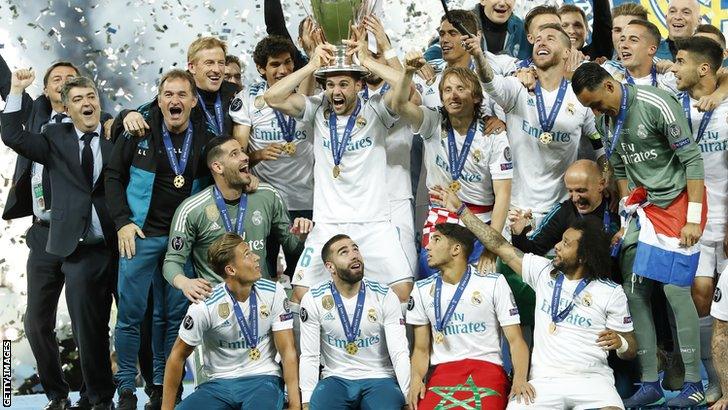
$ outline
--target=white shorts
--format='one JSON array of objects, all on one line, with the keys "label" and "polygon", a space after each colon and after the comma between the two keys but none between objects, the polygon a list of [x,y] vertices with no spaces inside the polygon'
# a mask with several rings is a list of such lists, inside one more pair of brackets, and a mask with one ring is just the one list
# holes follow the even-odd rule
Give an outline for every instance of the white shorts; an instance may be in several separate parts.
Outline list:
[{"label": "white shorts", "polygon": [[401,199],[390,201],[390,214],[392,224],[396,227],[401,246],[405,254],[406,259],[410,267],[410,275],[414,276],[415,267],[417,266],[417,258],[416,243],[414,227],[414,220],[412,199]]},{"label": "white shorts", "polygon": [[576,410],[601,408],[610,406],[625,409],[614,385],[614,381],[612,377],[597,375],[566,376],[557,378],[539,378],[530,380],[529,383],[534,387],[536,395],[534,404],[526,405],[522,402],[518,403],[515,398],[510,400],[507,409],[514,410],[572,409]]},{"label": "white shorts", "polygon": [[728,265],[728,261],[724,252],[722,240],[716,241],[710,240],[704,236],[699,241],[700,255],[696,273],[696,277],[715,277],[715,272],[723,272]]},{"label": "white shorts", "polygon": [[728,321],[728,296],[722,294],[728,292],[728,268],[727,268],[721,272],[714,294],[711,309],[711,316],[722,321]]},{"label": "white shorts", "polygon": [[352,223],[316,223],[306,239],[305,248],[298,261],[293,278],[292,284],[296,286],[309,287],[330,278],[330,273],[325,269],[321,256],[321,250],[324,244],[333,236],[339,234],[346,234],[357,244],[363,257],[365,267],[366,277],[380,283],[389,285],[404,281],[411,281],[413,277],[411,269],[400,242],[396,227],[387,220],[382,222]]}]

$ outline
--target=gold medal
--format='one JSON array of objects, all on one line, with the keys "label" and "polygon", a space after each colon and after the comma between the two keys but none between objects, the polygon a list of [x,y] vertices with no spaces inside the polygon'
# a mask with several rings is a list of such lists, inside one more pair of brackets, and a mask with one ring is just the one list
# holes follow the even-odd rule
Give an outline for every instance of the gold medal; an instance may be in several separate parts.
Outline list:
[{"label": "gold medal", "polygon": [[364,117],[362,116],[358,116],[356,120],[356,125],[359,127],[364,127],[367,123]]},{"label": "gold medal", "polygon": [[440,332],[436,332],[434,336],[434,341],[436,344],[440,344],[444,343],[445,336],[444,333]]},{"label": "gold medal", "polygon": [[341,169],[339,165],[335,165],[333,168],[333,176],[334,178],[338,178],[341,172]]},{"label": "gold medal", "polygon": [[253,348],[250,348],[248,353],[250,360],[256,361],[260,359],[261,355],[261,354],[260,350],[256,347],[251,347]]},{"label": "gold medal", "polygon": [[173,183],[174,187],[178,189],[182,188],[183,187],[185,183],[185,179],[184,176],[180,175],[176,175],[174,178]]},{"label": "gold medal", "polygon": [[346,350],[348,354],[355,355],[358,353],[358,347],[355,342],[350,342],[346,344],[345,350]]},{"label": "gold medal", "polygon": [[546,145],[550,144],[553,140],[553,135],[549,132],[544,132],[540,134],[539,139],[539,140],[542,144]]},{"label": "gold medal", "polygon": [[557,326],[555,322],[551,322],[549,325],[549,333],[553,335],[554,334],[555,334],[557,330]]},{"label": "gold medal", "polygon": [[449,188],[451,192],[456,193],[461,189],[461,185],[459,181],[458,182],[457,180],[450,183]]},{"label": "gold medal", "polygon": [[287,142],[287,143],[283,145],[283,151],[290,156],[293,156],[295,153],[297,148],[296,145],[292,142]]},{"label": "gold medal", "polygon": [[264,107],[265,105],[265,101],[262,95],[260,95],[256,97],[254,101],[254,105],[256,109],[260,109]]}]

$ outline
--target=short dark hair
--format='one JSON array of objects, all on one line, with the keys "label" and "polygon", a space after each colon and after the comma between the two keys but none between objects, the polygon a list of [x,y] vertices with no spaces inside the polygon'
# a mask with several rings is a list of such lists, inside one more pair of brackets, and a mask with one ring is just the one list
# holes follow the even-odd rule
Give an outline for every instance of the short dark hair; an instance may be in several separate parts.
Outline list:
[{"label": "short dark hair", "polygon": [[722,65],[723,57],[723,50],[717,42],[708,38],[699,36],[693,36],[687,38],[676,40],[677,51],[683,50],[687,52],[691,57],[696,59],[700,63],[708,63],[714,75]]},{"label": "short dark hair", "polygon": [[447,21],[454,25],[454,22],[460,22],[471,34],[475,35],[479,30],[479,25],[477,20],[477,16],[470,10],[454,9],[449,11],[449,13],[442,16],[440,23]]},{"label": "short dark hair", "polygon": [[237,56],[233,55],[226,55],[225,60],[225,64],[227,65],[233,63],[237,64],[238,66],[242,68],[242,65],[240,60]]},{"label": "short dark hair", "polygon": [[587,277],[593,279],[608,279],[611,273],[612,263],[610,248],[610,238],[604,231],[601,222],[598,218],[590,217],[578,218],[568,226],[570,228],[581,232],[581,236],[576,254],[578,261],[584,268]]},{"label": "short dark hair", "polygon": [[711,34],[717,36],[720,40],[720,44],[721,48],[726,49],[726,38],[722,31],[715,26],[708,24],[699,24],[696,30],[696,33],[702,33]]},{"label": "short dark hair", "polygon": [[344,234],[336,234],[327,241],[323,246],[321,250],[321,257],[323,262],[325,263],[331,259],[331,248],[333,244],[343,239],[352,239],[348,235]]},{"label": "short dark hair", "polygon": [[544,15],[549,14],[554,15],[560,18],[559,11],[555,6],[547,5],[541,5],[534,7],[529,11],[525,17],[524,22],[524,26],[527,34],[529,33],[531,24],[534,18],[540,15]]},{"label": "short dark hair", "polygon": [[53,70],[58,67],[67,67],[71,68],[75,71],[77,76],[80,75],[79,69],[72,63],[68,61],[57,61],[52,64],[48,68],[45,73],[43,78],[43,82],[44,88],[47,86],[50,75]]},{"label": "short dark hair", "polygon": [[67,104],[70,90],[74,88],[92,88],[98,98],[98,91],[94,81],[86,77],[81,76],[77,76],[67,80],[63,85],[60,93],[61,99],[64,104]]},{"label": "short dark hair", "polygon": [[221,146],[226,143],[235,139],[231,137],[218,136],[213,138],[208,141],[205,147],[205,156],[208,167],[212,164],[212,162],[216,161],[222,152]]},{"label": "short dark hair", "polygon": [[472,252],[474,247],[475,236],[471,231],[464,227],[453,223],[443,223],[435,225],[436,231],[451,240],[463,246],[465,258],[467,259]]},{"label": "short dark hair", "polygon": [[585,12],[582,8],[574,4],[563,4],[558,10],[559,16],[566,13],[576,13],[580,14],[585,27],[587,30],[589,29],[588,22]]},{"label": "short dark hair", "polygon": [[190,90],[194,93],[196,90],[196,84],[194,78],[190,72],[186,70],[178,69],[173,69],[163,74],[158,87],[158,95],[161,95],[162,90],[164,85],[168,80],[175,79],[180,79],[184,80],[188,82],[190,86]]},{"label": "short dark hair", "polygon": [[580,65],[575,71],[572,77],[571,83],[573,91],[577,96],[585,89],[591,91],[595,91],[607,79],[613,79],[611,75],[603,68],[598,64],[594,62],[588,62]]},{"label": "short dark hair", "polygon": [[540,27],[539,30],[542,31],[548,29],[552,29],[558,31],[562,36],[562,41],[567,48],[571,48],[571,41],[569,36],[560,25],[553,23],[549,23]]},{"label": "short dark hair", "polygon": [[235,248],[246,241],[241,236],[235,233],[227,232],[212,243],[208,249],[207,254],[208,263],[214,272],[224,279],[225,277],[225,269],[233,260],[235,256]]},{"label": "short dark hair", "polygon": [[655,24],[646,20],[636,19],[632,19],[627,25],[637,25],[645,28],[647,32],[649,37],[651,37],[654,45],[659,46],[662,39],[659,29]]},{"label": "short dark hair", "polygon": [[292,60],[296,54],[296,47],[288,38],[277,35],[269,35],[262,39],[256,46],[253,53],[253,60],[257,67],[265,68],[270,57],[276,57],[283,54],[288,53]]}]

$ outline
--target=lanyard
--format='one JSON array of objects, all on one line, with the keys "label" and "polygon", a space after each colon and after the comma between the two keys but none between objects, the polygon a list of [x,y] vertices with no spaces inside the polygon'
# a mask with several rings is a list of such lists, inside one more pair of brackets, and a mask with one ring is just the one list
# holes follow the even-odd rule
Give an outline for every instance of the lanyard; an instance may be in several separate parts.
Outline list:
[{"label": "lanyard", "polygon": [[332,294],[338,313],[338,315],[348,342],[350,343],[354,341],[358,335],[361,321],[365,298],[365,284],[362,280],[360,284],[360,288],[358,293],[355,311],[351,323],[349,322],[347,314],[340,295],[333,282],[330,283],[330,287]]},{"label": "lanyard", "polygon": [[342,157],[352,133],[358,115],[361,109],[361,104],[358,100],[356,107],[349,117],[341,141],[338,140],[337,125],[337,117],[334,111],[332,110],[329,115],[329,126],[331,145],[330,143],[331,151],[333,156],[334,164],[338,166],[340,164]]},{"label": "lanyard", "polygon": [[184,173],[189,157],[193,134],[192,122],[188,122],[188,124],[183,144],[181,156],[177,159],[171,139],[170,134],[164,122],[162,122],[162,138],[170,165],[175,175],[181,175]]},{"label": "lanyard", "polygon": [[568,82],[564,79],[561,80],[556,99],[549,114],[547,115],[540,82],[537,82],[534,90],[536,97],[537,106],[540,125],[543,132],[550,132],[554,125],[559,111],[562,105],[567,90]]},{"label": "lanyard", "polygon": [[244,222],[247,206],[247,195],[242,192],[239,202],[235,228],[233,230],[233,227],[227,207],[221,194],[217,187],[213,185],[213,194],[214,198],[227,232],[233,232],[243,237],[244,227]]},{"label": "lanyard", "polygon": [[558,312],[558,308],[564,279],[564,273],[559,272],[556,278],[552,295],[551,308],[551,317],[553,323],[558,323],[564,320],[571,312],[574,306],[574,301],[582,290],[589,284],[589,280],[585,278],[580,281],[573,294],[570,303],[560,312]]},{"label": "lanyard", "polygon": [[278,110],[273,110],[277,120],[279,127],[282,132],[284,140],[289,143],[293,141],[295,136],[296,121],[294,117],[290,116],[286,121],[286,116]]},{"label": "lanyard", "polygon": [[442,282],[441,274],[436,277],[435,286],[434,308],[435,318],[435,329],[439,332],[443,332],[443,330],[454,313],[456,307],[469,281],[471,274],[470,266],[469,265],[466,271],[460,280],[457,288],[445,312],[444,316],[441,315],[441,304]]},{"label": "lanyard", "polygon": [[[698,143],[701,141],[709,123],[713,113],[713,110],[704,113],[701,119],[696,137],[695,138],[695,142]],[[684,113],[688,121],[691,132],[695,132],[693,130],[691,115],[690,98],[688,93],[684,92],[682,95],[682,104]]]},{"label": "lanyard", "polygon": [[197,91],[198,101],[207,119],[208,124],[214,125],[216,129],[215,130],[215,134],[220,137],[223,133],[223,125],[224,125],[222,109],[222,104],[220,92],[217,93],[216,100],[214,104],[214,108],[215,118],[213,118],[211,113],[207,110],[204,99]]},{"label": "lanyard", "polygon": [[242,334],[249,348],[255,348],[258,343],[257,303],[257,298],[255,290],[255,284],[251,289],[249,300],[249,313],[247,321],[239,304],[235,297],[227,286],[225,284],[225,288],[227,292],[232,299],[233,309]]},{"label": "lanyard", "polygon": [[[389,84],[385,82],[378,92],[379,95],[383,95],[385,93],[390,89],[390,85]],[[369,89],[365,84],[363,92],[363,96],[364,100],[368,100],[369,98]]]},{"label": "lanyard", "polygon": [[[653,65],[651,69],[651,82],[652,86],[656,87],[657,85],[657,72],[656,67],[653,63]],[[625,69],[625,78],[628,83],[632,85],[635,85],[634,79],[627,69]]]},{"label": "lanyard", "polygon": [[461,175],[473,140],[477,130],[478,120],[473,120],[470,125],[467,132],[466,137],[459,155],[458,156],[456,141],[453,128],[449,121],[447,121],[448,158],[449,162],[450,173],[453,181],[458,180]]}]

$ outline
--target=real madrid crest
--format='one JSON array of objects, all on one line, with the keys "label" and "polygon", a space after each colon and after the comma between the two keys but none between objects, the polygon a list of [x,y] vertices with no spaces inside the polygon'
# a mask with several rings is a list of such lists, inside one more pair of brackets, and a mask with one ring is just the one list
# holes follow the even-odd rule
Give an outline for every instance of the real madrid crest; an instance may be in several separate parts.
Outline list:
[{"label": "real madrid crest", "polygon": [[482,297],[480,292],[478,291],[474,291],[471,296],[471,300],[470,300],[472,305],[477,306],[481,304],[482,302]]},{"label": "real madrid crest", "polygon": [[323,113],[323,116],[325,120],[328,120],[330,115],[331,110],[328,108],[326,108]]},{"label": "real madrid crest", "polygon": [[262,95],[260,95],[256,97],[254,101],[254,105],[256,109],[262,109],[266,104],[264,99]]},{"label": "real madrid crest", "polygon": [[326,310],[331,310],[334,306],[334,301],[332,296],[330,295],[325,295],[322,299],[322,307]]},{"label": "real madrid crest", "polygon": [[217,221],[217,220],[219,216],[219,212],[215,204],[211,204],[205,207],[205,214],[208,220],[212,222]]},{"label": "real madrid crest", "polygon": [[592,302],[592,296],[589,292],[585,292],[582,298],[582,303],[583,305],[588,307],[591,306]]},{"label": "real madrid crest", "polygon": [[357,117],[356,121],[356,125],[361,128],[362,127],[363,127],[367,124],[366,119],[362,116],[361,115]]},{"label": "real madrid crest", "polygon": [[259,311],[260,309],[260,314],[261,318],[267,318],[270,314],[269,307],[268,309],[267,305],[263,304],[264,305],[260,305]]},{"label": "real madrid crest", "polygon": [[377,317],[376,310],[372,308],[368,310],[367,315],[368,320],[372,323],[374,323],[377,321]]},{"label": "real madrid crest", "polygon": [[230,305],[226,302],[219,304],[218,307],[218,314],[221,319],[224,319],[228,317],[230,313]]},{"label": "real madrid crest", "polygon": [[473,152],[473,156],[476,163],[480,162],[480,161],[482,157],[482,153],[480,149],[475,149]]},{"label": "real madrid crest", "polygon": [[575,106],[572,102],[568,102],[567,105],[567,111],[570,112],[568,113],[573,115],[575,112]]}]

